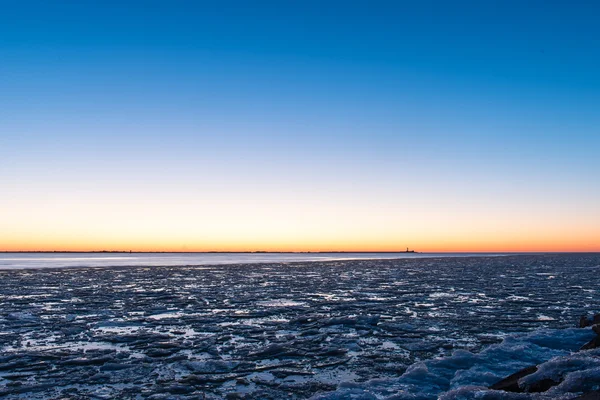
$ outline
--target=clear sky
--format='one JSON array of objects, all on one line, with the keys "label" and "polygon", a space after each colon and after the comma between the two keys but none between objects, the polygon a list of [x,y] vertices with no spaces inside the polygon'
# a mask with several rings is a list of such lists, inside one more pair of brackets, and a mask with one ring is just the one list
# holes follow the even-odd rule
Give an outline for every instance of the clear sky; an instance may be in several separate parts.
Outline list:
[{"label": "clear sky", "polygon": [[395,250],[409,247],[422,251],[600,251],[600,3],[591,1],[211,1],[0,1],[0,250]]}]

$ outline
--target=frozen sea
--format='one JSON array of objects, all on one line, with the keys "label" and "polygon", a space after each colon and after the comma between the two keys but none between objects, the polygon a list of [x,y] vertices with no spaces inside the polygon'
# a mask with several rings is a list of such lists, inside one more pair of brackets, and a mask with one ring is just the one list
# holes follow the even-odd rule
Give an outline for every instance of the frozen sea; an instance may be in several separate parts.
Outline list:
[{"label": "frozen sea", "polygon": [[495,255],[454,256],[410,254],[392,259],[320,253],[316,254],[246,254],[232,263],[231,254],[207,254],[215,263],[183,254],[123,255],[3,254],[0,275],[0,396],[8,399],[87,398],[154,399],[437,399],[482,398],[486,386],[524,367],[549,361],[542,373],[555,374],[553,365],[580,363],[589,379],[565,380],[550,398],[573,398],[577,392],[600,386],[600,362],[597,353],[571,354],[594,336],[590,329],[574,329],[580,314],[600,312],[600,254]]}]

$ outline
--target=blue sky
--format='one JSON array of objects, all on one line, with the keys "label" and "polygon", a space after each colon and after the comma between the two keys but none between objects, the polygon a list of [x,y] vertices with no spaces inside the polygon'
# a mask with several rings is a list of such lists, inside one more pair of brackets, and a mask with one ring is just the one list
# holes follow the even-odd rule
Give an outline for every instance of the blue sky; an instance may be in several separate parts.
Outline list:
[{"label": "blue sky", "polygon": [[[77,234],[104,231],[96,220],[78,222],[81,215],[95,214],[130,233],[120,240],[149,248],[175,246],[157,232],[191,232],[186,247],[236,247],[226,243],[230,233],[239,249],[275,242],[283,230],[290,248],[306,249],[318,242],[322,247],[341,248],[343,242],[378,249],[409,241],[430,249],[513,249],[526,237],[540,236],[531,248],[555,248],[561,237],[586,235],[589,250],[598,240],[599,204],[600,94],[600,6],[591,2],[310,2],[179,2],[3,1],[0,22],[0,177],[9,196],[4,201],[6,248],[64,246]],[[257,220],[243,216],[255,213],[268,223],[257,242],[246,239]],[[175,209],[183,211],[140,232],[132,227]],[[341,210],[327,223],[329,235],[310,237],[330,210]],[[138,203],[160,199],[152,210],[124,220]],[[103,236],[90,234],[89,241],[115,246]],[[214,226],[226,226],[218,240],[209,239]],[[210,214],[218,216],[201,231],[197,230]],[[343,239],[349,229],[364,233]],[[55,242],[48,241],[49,232],[60,232]],[[493,233],[499,229],[501,241],[494,245]],[[275,203],[282,214],[269,212]]]}]

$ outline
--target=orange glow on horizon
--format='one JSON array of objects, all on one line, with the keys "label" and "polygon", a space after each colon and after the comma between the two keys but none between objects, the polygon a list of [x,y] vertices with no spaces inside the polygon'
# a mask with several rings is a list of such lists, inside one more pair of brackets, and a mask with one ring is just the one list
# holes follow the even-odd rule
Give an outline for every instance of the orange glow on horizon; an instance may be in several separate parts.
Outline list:
[{"label": "orange glow on horizon", "polygon": [[229,243],[213,243],[182,245],[165,242],[147,242],[123,240],[118,242],[105,240],[90,242],[75,239],[68,241],[24,242],[13,241],[5,242],[0,251],[49,251],[88,252],[92,251],[153,252],[310,252],[403,252],[407,247],[420,253],[487,253],[500,252],[504,253],[549,252],[600,252],[598,241],[594,241],[584,237],[571,237],[568,241],[560,238],[535,240],[516,240],[492,238],[467,241],[456,239],[442,240],[436,243],[424,241],[408,241],[404,244],[366,241],[362,243],[357,242],[339,243],[301,241],[289,243],[278,242],[268,243],[247,242]]},{"label": "orange glow on horizon", "polygon": [[271,193],[226,193],[171,197],[160,192],[124,196],[122,191],[112,190],[97,194],[62,192],[54,189],[54,194],[22,196],[12,201],[9,197],[0,213],[0,251],[192,251],[197,252],[274,251],[281,252],[354,251],[385,252],[404,251],[406,247],[419,252],[600,252],[600,229],[598,209],[594,202],[567,209],[558,201],[531,205],[528,201],[510,204],[499,201],[489,201],[454,199],[448,195],[442,202],[429,195],[426,203],[422,198],[403,196],[400,204],[396,199],[349,197],[344,194],[313,198],[309,193],[303,198],[293,192]]},{"label": "orange glow on horizon", "polygon": [[414,222],[409,226],[382,226],[379,222],[359,221],[347,226],[337,226],[334,221],[324,221],[321,227],[294,221],[283,225],[270,224],[248,221],[235,230],[235,224],[213,223],[191,227],[186,224],[152,226],[117,224],[113,229],[110,222],[105,226],[97,221],[89,221],[90,229],[85,229],[77,225],[52,228],[52,224],[34,227],[23,224],[21,232],[15,228],[7,232],[0,232],[0,251],[104,251],[167,252],[247,252],[258,251],[281,252],[319,252],[332,251],[355,252],[390,252],[403,251],[407,248],[420,252],[600,252],[600,228],[591,224],[572,226],[561,224],[557,226],[524,227],[512,230],[510,224],[487,230],[476,224],[455,227],[446,225],[444,229],[436,227],[432,222],[419,224]]}]

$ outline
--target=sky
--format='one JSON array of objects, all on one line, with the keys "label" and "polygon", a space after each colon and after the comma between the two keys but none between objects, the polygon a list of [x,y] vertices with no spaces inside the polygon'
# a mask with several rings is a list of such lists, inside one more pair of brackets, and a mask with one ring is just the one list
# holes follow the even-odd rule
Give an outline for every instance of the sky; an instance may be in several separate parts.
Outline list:
[{"label": "sky", "polygon": [[422,251],[600,251],[600,4],[592,1],[220,1],[0,1],[0,250],[267,251],[391,251],[409,248]]}]

